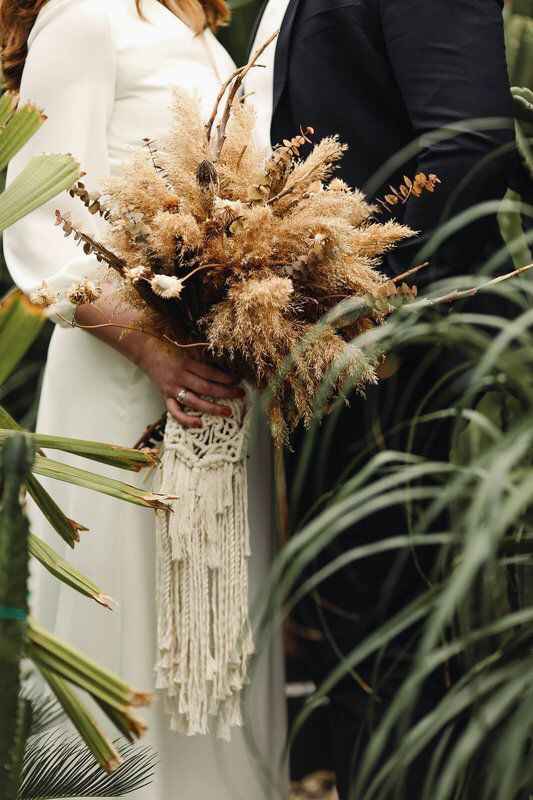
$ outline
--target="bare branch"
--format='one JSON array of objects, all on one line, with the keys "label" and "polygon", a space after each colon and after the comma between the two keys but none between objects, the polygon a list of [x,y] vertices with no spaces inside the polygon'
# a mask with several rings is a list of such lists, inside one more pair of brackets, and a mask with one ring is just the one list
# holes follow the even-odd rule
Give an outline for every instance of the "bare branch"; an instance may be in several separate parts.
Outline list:
[{"label": "bare branch", "polygon": [[[267,41],[256,50],[251,59],[245,66],[237,69],[224,85],[219,93],[211,116],[206,126],[207,139],[210,146],[210,156],[215,163],[220,156],[226,137],[226,129],[234,102],[246,76],[251,69],[258,66],[256,62],[269,45],[278,37],[279,29],[267,39]],[[212,129],[218,113],[219,107],[225,93],[229,88],[229,93],[221,120],[217,129],[217,139],[216,143],[212,143]]]}]

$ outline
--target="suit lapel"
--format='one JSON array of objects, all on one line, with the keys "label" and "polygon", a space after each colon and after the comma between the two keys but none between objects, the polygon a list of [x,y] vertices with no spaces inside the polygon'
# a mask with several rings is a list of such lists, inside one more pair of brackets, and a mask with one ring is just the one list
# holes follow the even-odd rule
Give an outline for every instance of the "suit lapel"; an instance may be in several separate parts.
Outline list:
[{"label": "suit lapel", "polygon": [[254,24],[251,33],[248,44],[248,60],[250,60],[252,54],[252,50],[258,30],[268,4],[269,0],[264,0],[260,9],[258,13]]},{"label": "suit lapel", "polygon": [[296,13],[300,4],[301,0],[290,0],[282,25],[277,43],[274,68],[273,114],[273,118],[276,113],[286,82],[289,64],[289,55],[292,29],[296,18]]}]

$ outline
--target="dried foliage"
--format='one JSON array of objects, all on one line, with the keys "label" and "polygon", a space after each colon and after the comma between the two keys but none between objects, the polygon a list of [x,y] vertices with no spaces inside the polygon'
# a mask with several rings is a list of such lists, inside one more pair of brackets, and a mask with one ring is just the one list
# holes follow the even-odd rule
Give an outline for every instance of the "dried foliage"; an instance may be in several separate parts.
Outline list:
[{"label": "dried foliage", "polygon": [[403,176],[403,180],[400,186],[397,188],[389,185],[389,193],[386,194],[383,199],[379,199],[378,202],[385,210],[390,210],[396,206],[405,204],[411,197],[420,198],[424,192],[434,193],[441,182],[437,175],[433,174],[418,173],[413,180],[407,176]]},{"label": "dried foliage", "polygon": [[[66,235],[73,235],[87,253],[93,253],[117,272],[133,303],[157,309],[166,332],[190,342],[208,342],[210,354],[262,390],[271,387],[270,414],[276,442],[285,442],[291,429],[327,409],[333,397],[341,395],[347,380],[358,389],[376,380],[374,365],[349,339],[349,331],[319,322],[341,300],[358,295],[376,299],[380,308],[368,315],[378,324],[383,317],[383,301],[400,290],[379,272],[380,257],[413,232],[393,221],[381,223],[363,195],[332,176],[346,148],[335,136],[321,140],[304,159],[300,150],[311,143],[312,129],[308,128],[283,143],[267,158],[254,142],[254,109],[238,99],[237,90],[250,65],[237,71],[227,88],[226,106],[204,126],[197,98],[180,90],[175,93],[173,127],[160,142],[149,141],[107,182],[103,196],[89,195],[81,183],[71,192],[109,223],[109,239],[102,244],[92,240],[58,212],[57,221]],[[86,302],[95,288],[85,285],[71,288],[70,299]],[[45,286],[38,297],[41,304],[49,299]],[[411,193],[419,192],[419,181],[408,186]]]}]

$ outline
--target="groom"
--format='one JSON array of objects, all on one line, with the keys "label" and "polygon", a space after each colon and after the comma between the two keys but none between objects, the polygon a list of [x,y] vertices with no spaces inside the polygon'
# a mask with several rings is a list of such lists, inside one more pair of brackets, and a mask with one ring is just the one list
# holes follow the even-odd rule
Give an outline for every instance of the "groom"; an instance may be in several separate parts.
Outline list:
[{"label": "groom", "polygon": [[[254,34],[253,51],[279,28],[278,42],[268,48],[259,61],[267,68],[253,70],[246,88],[258,113],[258,128],[267,146],[293,137],[301,126],[313,126],[317,139],[335,134],[350,146],[337,175],[351,185],[379,197],[401,183],[404,175],[435,174],[442,182],[436,194],[410,199],[398,209],[397,217],[419,234],[387,259],[383,269],[392,276],[416,264],[416,253],[442,222],[481,202],[502,198],[506,188],[506,171],[514,142],[511,101],[505,58],[501,1],[497,0],[268,0],[261,11]],[[304,608],[304,623],[316,628],[325,621],[328,630],[321,643],[310,645],[310,664],[317,682],[323,680],[339,656],[329,644],[333,637],[336,647],[347,653],[370,631],[395,613],[423,588],[416,564],[394,564],[382,557],[364,563],[364,569],[337,576],[323,590],[326,597],[316,616]],[[415,401],[406,400],[404,387],[413,382],[425,353],[407,352],[397,375],[370,392],[366,401],[355,399],[338,424],[321,489],[327,488],[353,455],[352,446],[370,430],[379,430],[383,447],[402,449],[406,441],[389,434],[402,411],[405,420],[414,415],[417,401],[435,384],[443,363],[433,365],[416,386]],[[351,679],[330,694],[328,732],[342,800],[348,798],[354,746],[363,745],[372,727],[368,697]],[[433,256],[425,280],[473,270],[502,246],[495,212],[480,217],[444,242]],[[379,539],[400,532],[405,524],[398,509],[371,518],[369,525]],[[433,458],[448,460],[447,433],[433,426],[419,450]],[[436,704],[443,690],[438,676],[421,697],[420,713]],[[424,776],[424,767],[415,763],[408,778],[408,788],[413,799]],[[338,551],[362,542],[369,532],[357,529],[336,545]],[[392,697],[400,673],[379,688],[382,698]],[[310,488],[302,499],[302,510],[310,508],[318,490]],[[363,678],[373,679],[371,665]],[[453,125],[446,133],[432,133]]]}]

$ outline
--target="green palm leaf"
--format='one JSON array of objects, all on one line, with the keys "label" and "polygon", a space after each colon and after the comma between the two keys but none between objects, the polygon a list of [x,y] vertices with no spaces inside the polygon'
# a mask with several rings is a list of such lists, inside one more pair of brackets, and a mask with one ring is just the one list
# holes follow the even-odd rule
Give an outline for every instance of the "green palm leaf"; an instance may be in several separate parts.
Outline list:
[{"label": "green palm leaf", "polygon": [[[4,169],[12,158],[27,142],[37,131],[42,125],[46,119],[45,115],[36,107],[30,103],[26,103],[11,114],[6,121],[3,122],[0,132],[0,170]],[[0,109],[0,120],[2,116],[2,112]]]},{"label": "green palm leaf", "polygon": [[41,310],[30,303],[28,299],[18,290],[12,290],[0,303],[0,386],[2,385],[21,360],[42,329],[45,321],[45,317]]},{"label": "green palm leaf", "polygon": [[72,156],[64,155],[43,155],[33,157],[22,171],[13,181],[0,197],[0,232],[65,190],[68,189],[80,178],[81,172],[79,164]]},{"label": "green palm leaf", "polygon": [[48,544],[38,537],[31,533],[29,541],[30,554],[40,562],[48,571],[53,576],[82,594],[94,600],[101,605],[109,609],[112,609],[112,599],[107,595],[92,581],[81,573],[53,550]]},{"label": "green palm leaf", "polygon": [[[33,434],[29,433],[29,438],[34,444],[37,449],[44,448],[66,452],[111,466],[132,471],[138,471],[147,466],[155,466],[157,460],[155,456],[148,452],[104,443],[50,435],[39,433]],[[0,449],[10,434],[9,430],[0,429]]]}]

